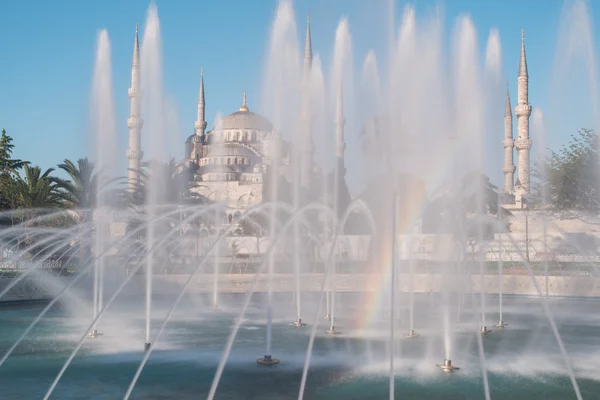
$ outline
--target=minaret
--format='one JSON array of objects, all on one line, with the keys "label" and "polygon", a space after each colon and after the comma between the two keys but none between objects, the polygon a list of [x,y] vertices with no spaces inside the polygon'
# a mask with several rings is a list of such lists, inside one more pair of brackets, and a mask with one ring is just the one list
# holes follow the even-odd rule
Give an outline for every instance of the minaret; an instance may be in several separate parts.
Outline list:
[{"label": "minaret", "polygon": [[335,115],[335,150],[336,160],[338,171],[340,177],[345,175],[344,156],[345,145],[344,138],[344,129],[345,121],[343,111],[343,96],[342,87],[340,83],[337,95]]},{"label": "minaret", "polygon": [[203,71],[201,68],[201,79],[200,84],[198,104],[197,115],[197,119],[195,122],[195,132],[196,136],[203,137],[205,134],[205,130],[207,126],[205,119],[205,96],[203,75]]},{"label": "minaret", "polygon": [[141,147],[141,129],[143,125],[143,121],[141,118],[141,113],[140,98],[141,94],[140,87],[141,83],[140,76],[140,57],[138,31],[138,26],[136,22],[136,30],[134,42],[134,48],[132,62],[132,71],[131,86],[128,91],[130,102],[130,115],[127,122],[129,130],[129,147],[127,151],[127,156],[129,160],[128,173],[129,190],[133,191],[139,186],[140,180],[140,175],[141,161],[143,154]]},{"label": "minaret", "polygon": [[303,138],[300,151],[300,173],[301,187],[306,189],[310,188],[310,184],[312,171],[313,146],[312,137],[312,130],[311,128],[312,120],[310,98],[310,79],[312,63],[312,48],[310,26],[310,13],[307,20],[303,68],[302,86],[301,90],[302,102],[302,122],[301,127],[304,131],[302,137]]},{"label": "minaret", "polygon": [[513,155],[514,143],[512,130],[513,128],[512,111],[509,93],[508,84],[507,82],[506,91],[506,98],[504,120],[504,139],[502,143],[504,148],[504,165],[503,169],[504,179],[504,193],[512,193],[514,188],[513,187],[515,167],[514,164]]},{"label": "minaret", "polygon": [[517,162],[518,178],[522,186],[525,193],[529,193],[530,189],[530,151],[532,144],[529,134],[529,119],[532,109],[528,102],[528,74],[524,38],[524,31],[522,31],[522,39],[518,78],[518,89],[517,104],[515,108],[515,114],[517,118],[517,139],[514,144],[517,150]]}]

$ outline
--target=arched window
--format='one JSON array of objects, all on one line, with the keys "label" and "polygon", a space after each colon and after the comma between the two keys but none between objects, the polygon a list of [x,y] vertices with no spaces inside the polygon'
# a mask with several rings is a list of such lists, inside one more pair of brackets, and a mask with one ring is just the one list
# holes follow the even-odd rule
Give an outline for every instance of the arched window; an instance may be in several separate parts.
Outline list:
[{"label": "arched window", "polygon": [[256,141],[257,137],[257,136],[256,132],[252,132],[252,141]]},{"label": "arched window", "polygon": [[237,156],[234,160],[234,164],[237,165],[238,164],[238,160]]},{"label": "arched window", "polygon": [[241,134],[242,133],[238,132],[237,133],[236,137],[237,136],[236,140],[239,141],[241,141]]},{"label": "arched window", "polygon": [[231,163],[231,158],[227,158],[227,165],[230,165]]}]

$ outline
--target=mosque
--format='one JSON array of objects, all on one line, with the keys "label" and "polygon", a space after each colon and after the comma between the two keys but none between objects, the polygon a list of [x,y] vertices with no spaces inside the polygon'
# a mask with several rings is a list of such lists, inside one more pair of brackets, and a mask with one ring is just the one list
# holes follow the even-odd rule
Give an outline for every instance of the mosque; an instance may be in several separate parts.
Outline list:
[{"label": "mosque", "polygon": [[[297,151],[292,151],[292,146],[284,140],[267,119],[251,111],[244,93],[240,109],[216,122],[212,130],[207,131],[207,123],[205,119],[205,98],[204,79],[201,73],[197,115],[194,133],[185,142],[184,163],[195,171],[192,191],[210,200],[225,202],[230,220],[233,215],[239,215],[250,207],[263,201],[265,184],[270,168],[276,165],[279,174],[290,176],[290,159],[297,156],[300,164],[298,175],[302,188],[309,190],[316,169],[313,160],[313,145],[310,133],[297,145]],[[505,200],[503,207],[511,210],[526,209],[526,198],[530,191],[530,151],[532,144],[529,134],[529,120],[532,108],[528,101],[528,74],[523,31],[518,76],[517,104],[514,110],[517,121],[517,138],[513,139],[513,121],[511,103],[507,86],[503,145],[504,151],[504,163],[503,167]],[[131,87],[128,92],[130,99],[130,115],[128,119],[129,143],[127,154],[129,161],[129,179],[130,189],[136,188],[140,180],[140,170],[143,153],[141,147],[141,130],[143,122],[140,116],[140,57],[138,31],[136,26],[132,67]],[[337,97],[335,122],[336,154],[339,171],[344,171],[344,123],[341,88]],[[303,70],[303,87],[308,83],[312,61],[312,48],[309,16],[306,31]],[[302,126],[310,132],[310,114],[307,98],[303,89]],[[513,157],[515,147],[517,152],[517,166],[515,167]],[[515,182],[515,170],[519,174]]]},{"label": "mosque", "polygon": [[[194,171],[194,183],[191,190],[210,200],[223,202],[227,205],[229,217],[242,213],[250,207],[263,202],[263,190],[270,168],[276,165],[278,174],[288,176],[292,173],[290,166],[292,151],[290,144],[282,139],[280,134],[267,119],[251,111],[244,91],[242,104],[238,111],[225,116],[216,122],[212,130],[207,131],[207,123],[205,119],[205,92],[203,75],[201,75],[197,114],[194,133],[185,142],[184,163]],[[132,83],[129,92],[131,113],[128,120],[129,136],[129,147],[127,153],[129,161],[129,173],[128,178],[131,191],[139,184],[141,162],[143,155],[141,147],[141,130],[143,123],[140,117],[140,60],[138,30],[136,26],[132,67]],[[309,134],[299,145],[299,151],[293,154],[300,160],[299,174],[303,188],[309,189],[314,170],[312,141]],[[312,61],[312,49],[309,17],[307,24],[303,71],[303,88],[308,82]],[[307,97],[303,101],[303,126],[310,129]],[[343,137],[337,141],[343,142]]]}]

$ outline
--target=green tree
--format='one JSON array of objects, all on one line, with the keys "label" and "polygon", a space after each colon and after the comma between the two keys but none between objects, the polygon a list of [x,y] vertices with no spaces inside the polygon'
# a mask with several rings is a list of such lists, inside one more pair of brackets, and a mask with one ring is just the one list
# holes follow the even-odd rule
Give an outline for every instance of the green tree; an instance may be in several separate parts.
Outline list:
[{"label": "green tree", "polygon": [[78,159],[76,164],[66,158],[63,163],[59,164],[58,168],[66,172],[69,176],[70,180],[58,179],[57,184],[61,197],[64,201],[66,206],[70,208],[83,209],[91,209],[96,207],[98,187],[98,174],[95,167],[95,163],[86,158]]},{"label": "green tree", "polygon": [[6,134],[6,132],[3,128],[0,137],[0,174],[13,174],[27,164],[28,162],[17,159],[12,159],[12,153],[14,148],[14,144],[12,144],[13,138]]},{"label": "green tree", "polygon": [[600,212],[600,181],[599,170],[600,166],[598,150],[598,138],[594,131],[589,129],[582,129],[575,135],[571,135],[571,140],[557,151],[550,151],[549,155],[536,163],[533,172],[532,196],[529,201],[538,207],[542,207],[558,213],[593,214]]},{"label": "green tree", "polygon": [[23,166],[23,174],[17,173],[16,177],[13,182],[13,186],[11,190],[11,195],[14,200],[14,205],[18,208],[37,209],[58,208],[64,205],[58,185],[58,179],[50,175],[55,169],[50,168],[43,172],[39,166],[31,166],[27,164]]},{"label": "green tree", "polygon": [[151,194],[155,196],[154,203],[160,205],[192,204],[200,202],[203,200],[200,196],[190,191],[193,175],[193,170],[184,164],[176,162],[175,158],[171,158],[168,162],[163,162],[152,160],[143,163],[140,175],[140,183],[132,192],[128,194],[130,206],[143,206],[148,202],[150,194],[150,185],[156,185],[156,192]]},{"label": "green tree", "polygon": [[18,159],[13,159],[12,155],[14,147],[12,143],[13,138],[6,134],[6,131],[3,129],[0,136],[0,210],[5,210],[17,208],[15,193],[14,194],[15,186],[14,188],[15,177],[18,170],[29,163]]}]

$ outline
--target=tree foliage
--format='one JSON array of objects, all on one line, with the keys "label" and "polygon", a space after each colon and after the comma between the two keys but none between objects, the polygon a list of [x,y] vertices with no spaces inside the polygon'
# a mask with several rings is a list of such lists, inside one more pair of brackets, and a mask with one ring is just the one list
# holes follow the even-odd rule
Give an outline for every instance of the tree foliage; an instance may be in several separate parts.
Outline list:
[{"label": "tree foliage", "polygon": [[154,204],[163,205],[190,204],[198,203],[204,200],[201,196],[190,191],[193,175],[193,170],[186,165],[179,163],[172,157],[168,162],[163,162],[152,160],[143,163],[141,172],[139,185],[129,195],[129,203],[133,206],[141,206],[147,203],[152,195]]},{"label": "tree foliage", "polygon": [[86,158],[78,159],[76,164],[66,158],[62,163],[58,165],[58,168],[66,172],[70,179],[67,180],[63,179],[58,179],[58,186],[60,190],[60,194],[67,207],[83,209],[90,209],[96,207],[98,187],[97,171],[95,169],[95,163]]},{"label": "tree foliage", "polygon": [[598,140],[596,133],[589,129],[582,129],[576,134],[571,136],[571,140],[557,151],[550,151],[549,156],[537,162],[533,171],[533,180],[531,202],[539,207],[563,214],[575,213],[580,214],[597,214],[600,210],[600,186]]}]

